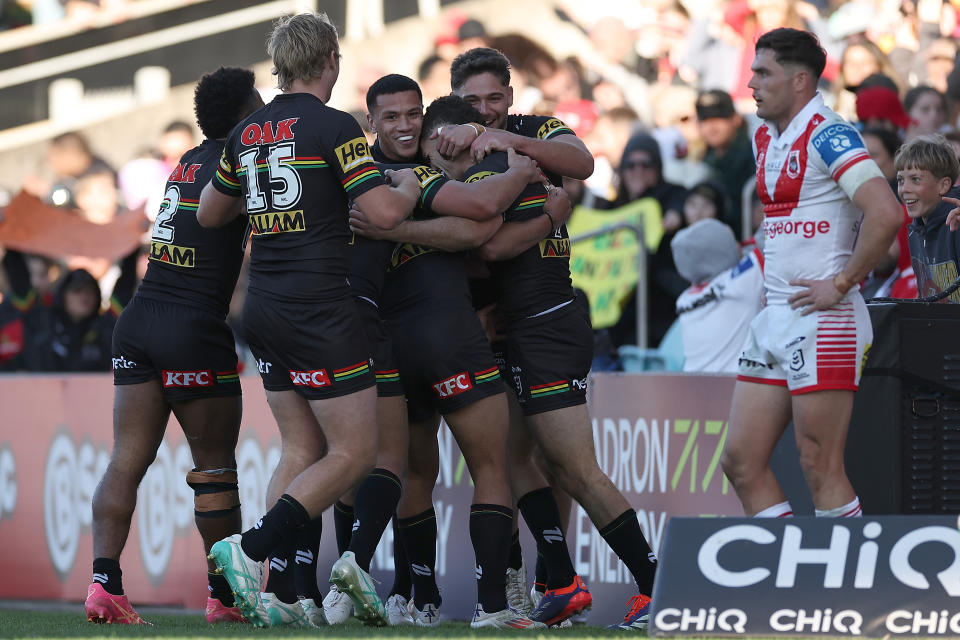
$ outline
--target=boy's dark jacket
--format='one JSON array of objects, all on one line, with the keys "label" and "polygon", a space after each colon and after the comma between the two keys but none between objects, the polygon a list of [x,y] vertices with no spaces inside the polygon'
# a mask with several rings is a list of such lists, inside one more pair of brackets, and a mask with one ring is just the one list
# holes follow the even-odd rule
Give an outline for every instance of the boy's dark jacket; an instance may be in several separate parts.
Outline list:
[{"label": "boy's dark jacket", "polygon": [[[908,237],[912,264],[917,281],[918,295],[924,297],[939,293],[951,285],[958,278],[958,264],[960,264],[960,230],[952,233],[945,223],[948,215],[955,205],[942,200],[924,222],[922,218],[915,219],[908,228]],[[960,303],[960,290],[947,297],[943,302]],[[945,195],[955,198],[960,198],[960,185],[956,185]]]}]

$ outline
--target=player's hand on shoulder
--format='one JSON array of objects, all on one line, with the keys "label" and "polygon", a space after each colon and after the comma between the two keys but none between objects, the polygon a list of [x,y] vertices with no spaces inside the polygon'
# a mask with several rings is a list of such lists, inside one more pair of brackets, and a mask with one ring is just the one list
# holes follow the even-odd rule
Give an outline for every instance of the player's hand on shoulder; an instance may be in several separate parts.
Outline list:
[{"label": "player's hand on shoulder", "polygon": [[437,151],[442,157],[454,157],[466,149],[470,148],[472,143],[478,138],[478,129],[471,125],[464,124],[462,125],[444,125],[431,134],[430,138],[437,141],[436,145]]},{"label": "player's hand on shoulder", "polygon": [[506,148],[508,168],[518,172],[526,172],[528,177],[527,183],[543,183],[546,179],[543,173],[539,168],[535,160],[527,156],[518,153],[511,147]]},{"label": "player's hand on shoulder", "polygon": [[496,151],[507,151],[508,148],[516,146],[513,140],[513,134],[499,129],[486,129],[483,133],[474,140],[471,146],[471,155],[476,162],[480,162],[487,155]]},{"label": "player's hand on shoulder", "polygon": [[547,189],[548,195],[544,206],[545,210],[549,212],[553,221],[558,227],[568,221],[572,212],[572,205],[569,196],[565,190],[551,185]]},{"label": "player's hand on shoulder", "polygon": [[828,309],[839,303],[845,297],[845,292],[841,292],[834,283],[835,278],[829,278],[821,280],[799,279],[791,281],[789,285],[804,287],[801,291],[793,294],[788,301],[793,309],[803,309],[802,315],[808,315],[814,311]]},{"label": "player's hand on shoulder", "polygon": [[956,231],[960,222],[960,199],[944,196],[942,200],[954,205],[954,207],[949,213],[946,220],[947,225],[951,231]]}]

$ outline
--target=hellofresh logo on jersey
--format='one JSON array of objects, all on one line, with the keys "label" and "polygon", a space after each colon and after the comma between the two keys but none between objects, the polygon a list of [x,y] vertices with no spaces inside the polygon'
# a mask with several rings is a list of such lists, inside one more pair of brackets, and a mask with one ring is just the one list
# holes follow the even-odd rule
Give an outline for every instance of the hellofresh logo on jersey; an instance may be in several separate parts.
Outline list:
[{"label": "hellofresh logo on jersey", "polygon": [[191,247],[184,247],[160,242],[152,240],[149,259],[179,267],[192,268],[196,267],[196,250]]},{"label": "hellofresh logo on jersey", "polygon": [[490,171],[480,171],[475,173],[468,177],[465,181],[467,183],[473,183],[494,175],[497,175],[496,172]]},{"label": "hellofresh logo on jersey", "polygon": [[288,212],[271,212],[259,214],[251,214],[249,217],[250,225],[254,235],[265,235],[292,232],[300,232],[305,230],[305,223],[303,210],[297,210]]},{"label": "hellofresh logo on jersey", "polygon": [[540,126],[537,133],[537,137],[540,139],[548,138],[552,133],[558,129],[567,129],[566,125],[560,120],[556,118],[551,118],[546,122]]},{"label": "hellofresh logo on jersey", "polygon": [[422,190],[426,188],[426,187],[442,177],[441,173],[429,167],[421,165],[413,168],[413,170],[420,184]]},{"label": "hellofresh logo on jersey", "polygon": [[370,160],[369,152],[367,143],[364,138],[358,137],[336,148],[335,153],[340,164],[341,170],[345,173]]}]

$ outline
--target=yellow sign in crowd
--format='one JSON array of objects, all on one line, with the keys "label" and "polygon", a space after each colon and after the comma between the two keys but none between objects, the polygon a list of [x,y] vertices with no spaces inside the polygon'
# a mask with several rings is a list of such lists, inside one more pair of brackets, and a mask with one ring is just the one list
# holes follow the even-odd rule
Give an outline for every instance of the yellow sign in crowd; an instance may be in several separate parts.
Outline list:
[{"label": "yellow sign in crowd", "polygon": [[663,235],[662,214],[659,202],[652,198],[643,198],[613,210],[598,210],[578,206],[574,210],[567,227],[572,242],[570,267],[573,285],[585,291],[590,301],[593,329],[602,329],[616,324],[624,304],[637,283],[639,259],[647,257],[639,252],[638,236],[634,229],[623,228],[577,242],[578,236],[606,227],[622,224],[641,229],[647,250],[651,252],[656,251]]}]

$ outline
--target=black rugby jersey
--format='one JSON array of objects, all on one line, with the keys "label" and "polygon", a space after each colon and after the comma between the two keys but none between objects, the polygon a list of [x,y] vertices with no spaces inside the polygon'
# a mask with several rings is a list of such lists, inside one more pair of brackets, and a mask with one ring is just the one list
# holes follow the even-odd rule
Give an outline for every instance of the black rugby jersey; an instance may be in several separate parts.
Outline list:
[{"label": "black rugby jersey", "polygon": [[216,172],[223,148],[223,141],[208,140],[184,154],[168,179],[163,200],[154,225],[150,245],[148,268],[136,295],[146,299],[175,302],[208,309],[225,318],[242,263],[247,217],[242,215],[219,229],[202,228],[195,217],[202,190]]},{"label": "black rugby jersey", "polygon": [[[555,233],[517,256],[509,260],[489,262],[488,266],[497,285],[500,308],[509,322],[540,313],[572,299],[573,295],[569,269],[570,241],[564,224]],[[540,184],[529,184],[504,213],[505,223],[526,221],[543,214],[543,208],[547,198],[546,189]],[[489,155],[481,162],[468,169],[463,182],[472,182],[508,171],[507,153],[498,152]]]},{"label": "black rugby jersey", "polygon": [[[466,256],[463,252],[448,252],[409,243],[402,243],[395,246],[390,262],[389,272],[383,294],[384,308],[387,314],[393,314],[435,303],[441,308],[448,307],[459,299],[470,305],[470,292],[467,279]],[[433,199],[448,179],[439,172],[425,165],[409,165],[394,165],[390,168],[413,167],[421,187],[421,195],[416,208],[412,211],[411,218],[422,220],[439,217],[432,209]]]},{"label": "black rugby jersey", "polygon": [[312,94],[297,93],[280,95],[236,126],[229,134],[213,185],[228,196],[245,196],[252,241],[249,290],[265,297],[285,301],[306,302],[338,300],[350,294],[347,282],[351,264],[350,243],[352,236],[348,224],[348,200],[385,183],[371,156],[362,130],[351,115],[327,106]]},{"label": "black rugby jersey", "polygon": [[[576,135],[573,130],[567,127],[560,119],[550,116],[514,115],[508,114],[504,130],[526,137],[540,139],[548,139],[557,135],[566,134]],[[562,187],[562,176],[553,172],[543,171],[552,184]]]}]

